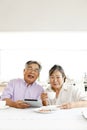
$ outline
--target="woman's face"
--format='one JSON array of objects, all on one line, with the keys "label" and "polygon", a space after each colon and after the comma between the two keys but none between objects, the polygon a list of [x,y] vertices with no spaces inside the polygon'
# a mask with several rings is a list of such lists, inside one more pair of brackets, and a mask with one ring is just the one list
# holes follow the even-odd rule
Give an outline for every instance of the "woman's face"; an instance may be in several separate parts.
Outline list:
[{"label": "woman's face", "polygon": [[54,90],[59,89],[60,90],[64,82],[64,77],[62,77],[62,73],[57,70],[56,70],[51,74],[50,78],[50,82],[51,86]]}]

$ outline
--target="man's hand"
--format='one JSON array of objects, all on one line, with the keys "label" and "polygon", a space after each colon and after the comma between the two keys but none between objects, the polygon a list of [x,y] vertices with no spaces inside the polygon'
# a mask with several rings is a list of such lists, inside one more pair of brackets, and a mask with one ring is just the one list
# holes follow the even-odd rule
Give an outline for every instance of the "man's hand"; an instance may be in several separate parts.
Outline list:
[{"label": "man's hand", "polygon": [[21,100],[19,100],[15,102],[15,106],[16,108],[20,108],[24,109],[25,108],[29,108],[31,106],[29,104],[25,103]]}]

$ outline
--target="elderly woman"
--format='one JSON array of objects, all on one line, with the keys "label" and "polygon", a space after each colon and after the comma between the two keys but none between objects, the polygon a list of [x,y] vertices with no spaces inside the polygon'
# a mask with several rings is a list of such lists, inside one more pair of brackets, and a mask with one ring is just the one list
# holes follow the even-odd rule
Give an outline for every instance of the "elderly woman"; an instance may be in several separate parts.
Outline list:
[{"label": "elderly woman", "polygon": [[[66,77],[66,76],[62,67],[58,65],[54,65],[49,71],[49,75],[50,85],[47,89],[46,92],[41,94],[41,97],[43,105],[58,105],[61,107],[59,108],[66,109],[78,107],[86,107],[87,105],[87,96],[84,90],[83,92],[82,89],[78,86],[76,84],[70,83],[70,82]],[[50,96],[49,98],[48,92],[53,92],[55,93],[55,97],[52,99]]]}]

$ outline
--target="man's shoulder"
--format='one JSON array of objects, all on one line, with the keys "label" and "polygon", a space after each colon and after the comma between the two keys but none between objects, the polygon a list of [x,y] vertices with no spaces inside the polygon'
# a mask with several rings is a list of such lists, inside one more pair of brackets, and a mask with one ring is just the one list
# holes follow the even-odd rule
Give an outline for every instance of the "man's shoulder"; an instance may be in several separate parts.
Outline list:
[{"label": "man's shoulder", "polygon": [[24,82],[24,80],[20,78],[15,78],[17,79],[12,79],[8,82],[13,83],[20,82]]},{"label": "man's shoulder", "polygon": [[32,85],[34,85],[40,89],[44,90],[42,85],[37,82],[33,82],[35,83]]},{"label": "man's shoulder", "polygon": [[37,82],[32,83],[36,86],[42,87],[42,85],[38,82]]}]

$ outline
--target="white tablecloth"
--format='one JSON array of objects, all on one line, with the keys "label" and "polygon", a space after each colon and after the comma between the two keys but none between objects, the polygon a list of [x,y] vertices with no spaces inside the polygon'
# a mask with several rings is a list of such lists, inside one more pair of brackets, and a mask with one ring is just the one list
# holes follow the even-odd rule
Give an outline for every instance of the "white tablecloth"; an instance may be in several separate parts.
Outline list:
[{"label": "white tablecloth", "polygon": [[51,113],[47,114],[36,113],[34,110],[36,108],[21,109],[11,108],[11,107],[7,109],[0,110],[0,130],[87,130],[87,120],[83,118],[82,113],[83,110],[87,108],[79,108],[71,109],[63,110],[65,109],[55,111]]}]

